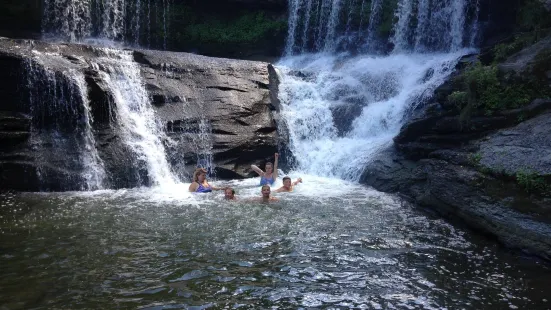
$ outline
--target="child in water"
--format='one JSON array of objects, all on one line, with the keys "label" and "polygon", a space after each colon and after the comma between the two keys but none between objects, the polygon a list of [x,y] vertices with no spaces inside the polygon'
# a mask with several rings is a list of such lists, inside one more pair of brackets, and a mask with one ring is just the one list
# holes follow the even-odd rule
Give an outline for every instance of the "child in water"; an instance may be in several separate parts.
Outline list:
[{"label": "child in water", "polygon": [[224,189],[225,199],[228,200],[237,200],[237,198],[235,196],[235,190],[232,188],[226,188]]},{"label": "child in water", "polygon": [[271,189],[269,185],[263,185],[261,189],[261,194],[263,195],[259,198],[255,199],[257,201],[268,202],[275,201],[279,201],[279,199],[271,196]]},{"label": "child in water", "polygon": [[298,183],[302,183],[302,178],[298,178],[297,181],[293,182],[291,182],[291,178],[287,176],[283,178],[283,186],[276,190],[275,192],[279,193],[280,192],[292,192],[294,188]]},{"label": "child in water", "polygon": [[280,154],[276,153],[274,155],[275,159],[274,164],[273,164],[269,162],[265,165],[266,172],[262,171],[260,168],[255,165],[251,165],[252,170],[256,171],[255,172],[261,176],[260,184],[261,186],[266,185],[273,185],[278,175],[278,161],[279,155]]}]

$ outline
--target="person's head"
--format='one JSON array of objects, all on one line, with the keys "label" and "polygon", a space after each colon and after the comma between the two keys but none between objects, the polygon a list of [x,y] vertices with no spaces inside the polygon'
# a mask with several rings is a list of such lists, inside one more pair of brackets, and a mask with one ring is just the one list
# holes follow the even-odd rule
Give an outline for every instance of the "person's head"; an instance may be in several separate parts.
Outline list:
[{"label": "person's head", "polygon": [[283,184],[285,186],[283,187],[290,188],[292,184],[291,179],[291,178],[287,176],[282,179],[283,180]]},{"label": "person's head", "polygon": [[270,186],[266,185],[264,185],[263,187],[262,185],[261,192],[263,197],[265,198],[269,198],[271,193],[271,190]]},{"label": "person's head", "polygon": [[230,199],[230,200],[235,198],[235,190],[232,188],[226,188],[224,191],[225,195],[225,199]]},{"label": "person's head", "polygon": [[203,183],[206,178],[207,171],[203,168],[197,168],[194,173],[193,177],[193,181],[199,183]]},{"label": "person's head", "polygon": [[271,162],[267,162],[269,163],[266,163],[265,168],[265,172],[269,174],[273,172],[273,164]]}]

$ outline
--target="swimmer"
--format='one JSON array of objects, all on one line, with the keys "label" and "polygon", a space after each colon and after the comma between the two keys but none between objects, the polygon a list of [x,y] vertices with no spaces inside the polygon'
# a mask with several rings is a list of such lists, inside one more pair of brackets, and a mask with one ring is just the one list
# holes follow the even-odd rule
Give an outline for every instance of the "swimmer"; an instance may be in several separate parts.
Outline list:
[{"label": "swimmer", "polygon": [[255,199],[255,201],[267,202],[274,201],[279,201],[279,199],[271,196],[271,190],[270,186],[266,185],[263,185],[261,189],[262,196],[258,198]]},{"label": "swimmer", "polygon": [[228,200],[237,200],[237,198],[235,196],[235,190],[233,188],[229,188],[229,187],[224,189],[225,199]]},{"label": "swimmer", "polygon": [[278,175],[278,161],[279,155],[280,154],[276,153],[274,155],[275,159],[274,164],[270,163],[271,162],[266,163],[265,168],[265,172],[255,165],[251,165],[252,170],[253,170],[258,174],[261,176],[260,185],[273,185]]},{"label": "swimmer", "polygon": [[294,189],[294,185],[295,187],[298,183],[302,183],[302,178],[298,178],[297,181],[293,182],[291,182],[291,178],[287,176],[283,178],[283,186],[276,190],[275,192],[279,193],[282,192],[292,192]]},{"label": "swimmer", "polygon": [[189,189],[190,192],[204,193],[208,193],[213,191],[214,190],[223,190],[223,188],[219,188],[212,186],[207,182],[206,177],[207,172],[204,168],[199,168],[195,170],[193,177],[193,182],[190,184]]}]

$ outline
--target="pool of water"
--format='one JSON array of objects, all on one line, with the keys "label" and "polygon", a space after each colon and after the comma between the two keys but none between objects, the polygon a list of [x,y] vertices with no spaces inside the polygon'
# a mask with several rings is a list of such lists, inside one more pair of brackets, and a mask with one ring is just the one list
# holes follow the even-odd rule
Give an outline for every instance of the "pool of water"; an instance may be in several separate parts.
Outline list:
[{"label": "pool of water", "polygon": [[551,270],[545,263],[504,251],[491,242],[425,213],[395,197],[359,185],[337,180],[303,175],[304,182],[292,193],[278,194],[279,202],[265,204],[248,201],[260,193],[256,180],[220,182],[215,185],[230,185],[237,188],[238,202],[225,202],[221,192],[200,195],[187,193],[187,183],[171,187],[77,193],[38,193],[4,194],[0,207],[0,309],[111,309],[118,308],[169,309],[294,309],[302,308],[367,309],[550,309],[548,290],[551,285]]}]

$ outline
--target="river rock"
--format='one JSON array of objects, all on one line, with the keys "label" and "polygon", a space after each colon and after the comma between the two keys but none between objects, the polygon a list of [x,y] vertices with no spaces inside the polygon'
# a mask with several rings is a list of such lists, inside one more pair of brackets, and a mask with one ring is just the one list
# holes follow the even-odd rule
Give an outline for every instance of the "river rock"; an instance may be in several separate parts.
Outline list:
[{"label": "river rock", "polygon": [[480,164],[493,170],[502,172],[513,175],[519,172],[529,172],[541,175],[551,175],[551,113],[548,112],[528,121],[522,123],[512,128],[499,131],[494,134],[489,136],[480,143]]},{"label": "river rock", "polygon": [[[109,64],[105,59],[122,52],[111,49],[77,44],[58,44],[28,40],[14,40],[2,38],[0,42],[0,153],[0,188],[23,190],[77,190],[88,189],[82,184],[88,176],[83,173],[88,146],[83,145],[84,103],[75,76],[83,76],[85,91],[89,100],[92,131],[98,156],[102,161],[107,176],[103,187],[114,188],[149,185],[148,171],[123,140],[114,99],[109,83],[102,76]],[[127,50],[139,70],[157,121],[164,129],[162,140],[172,171],[182,181],[189,181],[189,175],[200,159],[216,168],[212,171],[220,178],[240,178],[250,175],[250,164],[263,165],[278,149],[279,138],[275,119],[277,102],[272,102],[278,85],[271,85],[278,79],[270,76],[275,70],[268,70],[269,63],[211,58],[191,54],[142,50]]]}]

